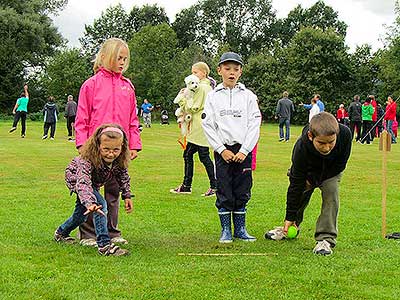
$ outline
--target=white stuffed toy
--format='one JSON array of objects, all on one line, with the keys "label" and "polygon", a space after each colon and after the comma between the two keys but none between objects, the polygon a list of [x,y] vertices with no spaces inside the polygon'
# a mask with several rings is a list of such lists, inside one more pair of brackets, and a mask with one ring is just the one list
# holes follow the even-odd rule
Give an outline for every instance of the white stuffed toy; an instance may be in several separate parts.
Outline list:
[{"label": "white stuffed toy", "polygon": [[186,88],[182,89],[176,97],[174,103],[179,105],[175,112],[181,133],[182,141],[179,139],[178,141],[181,145],[183,149],[186,149],[186,138],[190,130],[192,118],[192,114],[188,111],[187,107],[192,107],[193,103],[193,98],[194,94],[198,88],[200,80],[197,76],[193,75],[188,75],[185,79]]}]

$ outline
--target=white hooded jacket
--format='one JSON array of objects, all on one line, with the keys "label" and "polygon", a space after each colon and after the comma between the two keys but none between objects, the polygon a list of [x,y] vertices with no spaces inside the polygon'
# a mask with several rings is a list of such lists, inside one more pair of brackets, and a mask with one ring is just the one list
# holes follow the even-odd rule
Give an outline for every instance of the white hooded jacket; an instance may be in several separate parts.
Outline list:
[{"label": "white hooded jacket", "polygon": [[214,150],[220,154],[226,149],[225,145],[241,144],[240,152],[246,155],[252,151],[258,141],[260,132],[261,116],[257,101],[256,95],[249,90],[242,84],[238,83],[233,89],[226,88],[220,83],[215,89],[208,94],[205,105],[202,117],[202,125],[208,141]]}]

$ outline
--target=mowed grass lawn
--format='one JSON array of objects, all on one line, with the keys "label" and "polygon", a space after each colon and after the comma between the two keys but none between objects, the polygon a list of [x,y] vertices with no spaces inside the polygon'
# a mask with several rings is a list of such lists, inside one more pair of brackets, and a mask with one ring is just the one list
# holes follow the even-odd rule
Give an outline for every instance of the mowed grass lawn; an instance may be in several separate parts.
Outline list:
[{"label": "mowed grass lawn", "polygon": [[[199,196],[208,189],[208,180],[204,169],[196,157],[193,195],[172,195],[168,190],[180,184],[183,176],[182,152],[177,142],[178,132],[176,124],[161,126],[157,124],[142,132],[143,150],[130,167],[133,189],[136,196],[134,213],[127,215],[121,207],[120,226],[124,237],[128,239],[131,255],[127,257],[100,257],[95,249],[76,245],[57,244],[53,240],[53,232],[72,212],[75,199],[70,197],[64,182],[64,168],[77,153],[73,144],[66,141],[65,123],[59,122],[55,141],[41,140],[43,123],[28,121],[26,139],[19,138],[19,128],[12,134],[7,133],[11,123],[3,121],[0,125],[0,299],[353,299],[399,299],[400,245],[397,241],[382,239],[381,234],[382,153],[378,149],[377,140],[370,146],[353,143],[352,154],[341,185],[341,202],[338,243],[331,257],[316,256],[312,252],[314,245],[313,233],[321,202],[319,190],[315,192],[305,216],[301,234],[297,240],[276,242],[264,240],[264,232],[283,222],[288,180],[286,176],[293,145],[300,132],[301,127],[293,127],[291,141],[287,143],[278,143],[276,124],[262,125],[251,201],[248,206],[248,231],[259,239],[253,243],[235,242],[229,245],[218,244],[220,227],[213,199]],[[394,145],[388,156],[387,222],[389,231],[400,231],[400,203],[399,199],[400,145]],[[183,254],[234,254],[230,256],[180,256]],[[258,256],[246,256],[240,254],[263,254]]]}]

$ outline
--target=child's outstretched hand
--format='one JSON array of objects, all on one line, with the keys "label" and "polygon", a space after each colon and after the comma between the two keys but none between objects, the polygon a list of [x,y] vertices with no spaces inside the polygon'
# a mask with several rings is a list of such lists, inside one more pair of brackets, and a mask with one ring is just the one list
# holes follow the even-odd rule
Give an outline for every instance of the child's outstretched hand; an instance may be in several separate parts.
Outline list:
[{"label": "child's outstretched hand", "polygon": [[131,213],[133,209],[133,203],[131,199],[130,198],[126,198],[125,200],[124,198],[125,209],[127,213]]},{"label": "child's outstretched hand", "polygon": [[235,156],[232,151],[231,151],[227,149],[226,149],[222,151],[221,156],[224,160],[228,163],[232,162]]},{"label": "child's outstretched hand", "polygon": [[96,212],[104,216],[105,216],[104,212],[101,210],[102,206],[103,205],[99,205],[93,204],[89,206],[84,214],[85,215],[86,215],[92,212]]}]

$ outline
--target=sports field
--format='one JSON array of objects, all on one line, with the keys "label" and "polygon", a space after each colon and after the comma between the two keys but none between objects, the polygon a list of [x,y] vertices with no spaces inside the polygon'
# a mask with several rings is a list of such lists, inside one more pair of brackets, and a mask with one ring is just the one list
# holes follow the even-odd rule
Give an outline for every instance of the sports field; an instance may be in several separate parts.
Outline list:
[{"label": "sports field", "polygon": [[[70,197],[64,182],[64,168],[77,153],[73,144],[66,141],[65,123],[59,123],[55,141],[41,140],[43,123],[28,121],[26,139],[19,138],[19,128],[12,134],[7,133],[12,122],[0,122],[0,299],[276,299],[397,299],[400,274],[400,242],[381,238],[381,212],[382,154],[378,149],[378,139],[370,146],[353,143],[352,155],[342,180],[338,243],[331,257],[316,256],[311,252],[314,246],[313,233],[320,206],[319,190],[315,192],[306,213],[300,236],[296,240],[276,242],[264,240],[264,232],[283,222],[288,181],[286,174],[294,141],[300,132],[301,127],[293,127],[290,143],[278,143],[277,124],[262,125],[252,196],[248,209],[247,231],[259,239],[253,243],[237,242],[227,245],[218,244],[220,228],[213,198],[200,197],[209,188],[204,168],[196,158],[193,194],[188,196],[170,194],[168,190],[181,183],[183,172],[182,152],[177,142],[178,132],[176,124],[162,126],[155,124],[142,132],[143,150],[129,168],[135,197],[135,211],[130,216],[121,210],[120,225],[124,237],[130,241],[127,247],[132,254],[127,257],[100,257],[95,249],[76,245],[58,244],[52,240],[54,229],[72,213],[75,199]],[[394,145],[388,156],[387,225],[389,231],[400,231],[400,198],[399,193],[400,145]]]}]

